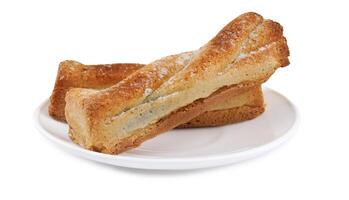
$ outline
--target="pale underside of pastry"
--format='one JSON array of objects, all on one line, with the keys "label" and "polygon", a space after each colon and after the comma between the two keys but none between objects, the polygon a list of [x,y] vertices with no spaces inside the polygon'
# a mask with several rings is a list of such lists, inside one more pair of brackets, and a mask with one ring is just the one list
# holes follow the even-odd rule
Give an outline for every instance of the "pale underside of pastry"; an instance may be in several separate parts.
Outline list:
[{"label": "pale underside of pastry", "polygon": [[74,142],[88,149],[112,154],[116,154],[137,146],[144,141],[189,121],[206,112],[216,105],[224,103],[226,100],[241,94],[263,83],[274,73],[277,68],[288,65],[288,49],[286,41],[282,33],[282,27],[277,23],[270,20],[265,20],[259,15],[255,13],[247,13],[238,17],[227,25],[208,43],[196,51],[183,53],[162,58],[147,65],[111,87],[101,90],[84,89],[78,88],[70,90],[66,96],[66,102],[65,115],[70,128],[69,134]]},{"label": "pale underside of pastry", "polygon": [[[61,121],[66,121],[64,112],[65,106],[65,96],[68,90],[72,88],[79,88],[102,89],[109,87],[117,83],[145,65],[140,64],[128,63],[105,64],[93,65],[84,65],[76,61],[68,60],[60,63],[54,88],[49,101],[49,114],[54,118]],[[261,114],[264,110],[264,107],[262,91],[260,85],[240,95],[229,99],[225,102],[217,105],[213,108],[188,122],[179,126],[180,128],[202,127],[206,127],[222,125],[234,123],[254,118]]]}]

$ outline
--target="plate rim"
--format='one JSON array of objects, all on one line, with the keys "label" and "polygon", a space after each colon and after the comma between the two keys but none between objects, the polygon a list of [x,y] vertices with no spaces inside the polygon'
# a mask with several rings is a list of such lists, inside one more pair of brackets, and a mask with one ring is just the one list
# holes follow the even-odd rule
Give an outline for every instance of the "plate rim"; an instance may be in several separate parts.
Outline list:
[{"label": "plate rim", "polygon": [[[172,158],[147,158],[127,156],[122,154],[116,155],[106,154],[85,149],[73,143],[67,142],[58,138],[45,129],[40,123],[41,110],[49,100],[48,98],[43,101],[35,108],[34,115],[34,123],[37,130],[46,138],[64,150],[72,153],[73,155],[102,163],[118,166],[131,168],[165,170],[176,170],[195,169],[219,166],[236,163],[254,158],[271,151],[287,141],[294,135],[299,126],[300,118],[297,106],[288,98],[279,92],[268,87],[263,86],[263,90],[269,90],[274,93],[285,99],[290,106],[294,110],[295,116],[294,124],[286,131],[286,133],[275,139],[265,144],[249,149],[230,153],[226,153],[219,155],[212,155],[180,158],[176,157]],[[213,161],[217,162],[220,161],[224,161],[224,164],[219,164],[207,166],[205,165],[202,166],[175,168],[161,166],[164,164],[191,164],[199,162],[204,163],[211,162]],[[124,163],[128,163],[133,164],[143,162],[144,166],[131,166]],[[162,164],[158,167],[155,166],[150,167],[148,166],[153,164]]]}]

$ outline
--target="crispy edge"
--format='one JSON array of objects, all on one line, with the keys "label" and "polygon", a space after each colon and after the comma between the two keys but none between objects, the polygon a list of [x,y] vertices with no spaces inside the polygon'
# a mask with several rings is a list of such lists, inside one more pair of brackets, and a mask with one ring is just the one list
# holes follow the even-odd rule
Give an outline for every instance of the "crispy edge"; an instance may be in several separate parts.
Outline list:
[{"label": "crispy edge", "polygon": [[49,99],[49,103],[48,110],[50,116],[60,121],[66,121],[65,116],[65,111],[64,111],[66,103],[65,100],[65,96],[69,89],[74,88],[83,88],[98,89],[107,87],[112,85],[120,81],[125,78],[132,73],[144,66],[143,64],[129,63],[102,64],[96,65],[85,65],[79,62],[71,60],[67,60],[61,62],[59,66],[54,87],[51,95]]}]

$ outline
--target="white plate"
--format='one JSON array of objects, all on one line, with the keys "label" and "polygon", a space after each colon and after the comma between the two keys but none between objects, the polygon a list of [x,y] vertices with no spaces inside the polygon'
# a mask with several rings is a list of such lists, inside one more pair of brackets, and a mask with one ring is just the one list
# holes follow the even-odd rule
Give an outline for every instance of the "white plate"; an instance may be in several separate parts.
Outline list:
[{"label": "white plate", "polygon": [[86,150],[72,143],[67,134],[68,126],[51,118],[47,112],[48,101],[43,102],[36,110],[35,118],[36,124],[41,133],[49,139],[67,151],[78,156],[100,162],[118,166],[147,169],[176,170],[204,168],[224,165],[238,162],[261,155],[273,149],[290,138],[297,123],[297,112],[295,107],[287,98],[276,92],[270,89],[264,89],[264,94],[267,107],[265,112],[260,116],[252,120],[235,124],[212,128],[203,128],[172,130],[144,143],[140,147],[118,155],[109,155]]}]

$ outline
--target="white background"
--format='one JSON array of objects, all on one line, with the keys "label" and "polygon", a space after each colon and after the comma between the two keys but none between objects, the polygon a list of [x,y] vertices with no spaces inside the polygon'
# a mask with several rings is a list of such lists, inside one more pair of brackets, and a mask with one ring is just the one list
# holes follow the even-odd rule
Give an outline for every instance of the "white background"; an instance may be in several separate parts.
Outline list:
[{"label": "white background", "polygon": [[[112,199],[267,199],[349,199],[349,110],[348,106],[349,66],[348,62],[349,8],[344,1],[231,1],[213,1],[209,2],[193,1],[123,1],[17,1],[0,1],[0,85],[1,89],[0,108],[1,133],[0,148],[0,199],[30,198],[41,199]],[[260,158],[234,165],[204,170],[179,172],[164,172],[133,170],[99,164],[72,156],[60,150],[38,133],[33,124],[33,112],[40,102],[49,96],[53,86],[57,68],[59,62],[66,59],[73,59],[89,64],[121,62],[132,62],[147,63],[157,58],[170,54],[198,48],[212,37],[227,23],[245,11],[255,11],[267,18],[274,19],[283,25],[291,52],[290,65],[286,68],[279,70],[266,85],[286,95],[298,106],[301,117],[301,123],[298,131],[292,139],[280,148]]]}]

